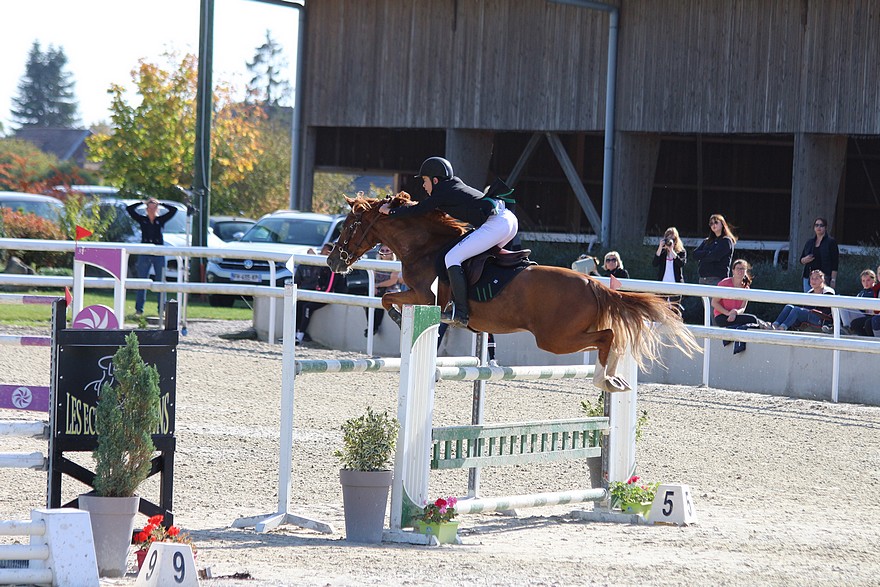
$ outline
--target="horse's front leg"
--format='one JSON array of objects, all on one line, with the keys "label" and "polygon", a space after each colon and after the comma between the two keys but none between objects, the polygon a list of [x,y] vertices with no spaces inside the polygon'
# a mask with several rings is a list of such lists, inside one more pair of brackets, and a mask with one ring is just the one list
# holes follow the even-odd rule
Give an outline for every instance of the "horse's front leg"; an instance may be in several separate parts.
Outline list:
[{"label": "horse's front leg", "polygon": [[416,290],[411,289],[401,292],[387,293],[382,296],[382,304],[388,315],[399,326],[401,326],[402,318],[401,311],[397,308],[401,308],[407,304],[422,304],[431,303],[425,301],[425,296]]}]

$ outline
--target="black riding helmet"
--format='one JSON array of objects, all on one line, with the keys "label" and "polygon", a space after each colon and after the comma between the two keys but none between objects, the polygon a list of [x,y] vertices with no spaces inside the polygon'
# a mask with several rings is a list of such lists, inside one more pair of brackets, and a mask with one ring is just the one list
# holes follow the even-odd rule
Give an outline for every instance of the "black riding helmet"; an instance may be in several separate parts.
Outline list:
[{"label": "black riding helmet", "polygon": [[437,178],[441,180],[451,178],[454,174],[452,164],[446,159],[439,157],[430,157],[423,162],[419,171],[419,177],[425,176],[431,178]]}]

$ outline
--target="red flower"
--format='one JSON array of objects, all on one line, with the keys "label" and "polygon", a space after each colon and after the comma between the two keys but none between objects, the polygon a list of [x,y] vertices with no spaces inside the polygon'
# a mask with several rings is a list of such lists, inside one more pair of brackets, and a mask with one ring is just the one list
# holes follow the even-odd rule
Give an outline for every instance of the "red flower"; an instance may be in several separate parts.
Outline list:
[{"label": "red flower", "polygon": [[439,508],[444,508],[448,505],[446,500],[442,498],[438,498],[435,503],[435,505]]},{"label": "red flower", "polygon": [[176,526],[172,526],[168,528],[167,533],[168,535],[173,537],[178,535],[180,533],[180,529]]},{"label": "red flower", "polygon": [[162,523],[164,519],[164,515],[161,514],[150,517],[148,520],[148,524],[150,524],[154,526],[158,526]]},{"label": "red flower", "polygon": [[138,543],[142,543],[147,541],[149,537],[149,533],[144,531],[141,531],[136,535],[135,540]]},{"label": "red flower", "polygon": [[627,484],[633,484],[639,481],[640,479],[640,477],[633,475],[627,482]]}]

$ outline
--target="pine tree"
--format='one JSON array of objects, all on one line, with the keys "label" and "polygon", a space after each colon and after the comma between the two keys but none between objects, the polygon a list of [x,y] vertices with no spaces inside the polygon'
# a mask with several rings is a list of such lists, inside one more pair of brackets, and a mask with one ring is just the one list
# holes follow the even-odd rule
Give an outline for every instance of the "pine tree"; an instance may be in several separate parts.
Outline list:
[{"label": "pine tree", "polygon": [[38,41],[34,41],[28,56],[25,73],[18,85],[19,96],[13,99],[14,106],[11,112],[13,121],[21,126],[54,127],[67,128],[72,127],[79,122],[77,101],[74,96],[74,84],[71,73],[65,70],[67,59],[62,48],[55,48],[50,45],[47,51],[43,52]]},{"label": "pine tree", "polygon": [[290,95],[291,89],[289,82],[281,78],[281,71],[287,64],[286,60],[282,57],[283,47],[271,38],[270,31],[267,30],[265,43],[257,48],[253,61],[247,63],[247,68],[253,75],[247,87],[247,100],[250,104],[255,102],[263,105],[268,114],[279,106],[280,101]]}]

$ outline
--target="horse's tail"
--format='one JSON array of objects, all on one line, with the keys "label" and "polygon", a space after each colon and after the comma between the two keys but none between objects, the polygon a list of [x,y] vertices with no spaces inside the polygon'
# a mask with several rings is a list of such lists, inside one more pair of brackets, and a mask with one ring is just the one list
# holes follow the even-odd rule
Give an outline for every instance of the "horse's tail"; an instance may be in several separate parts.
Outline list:
[{"label": "horse's tail", "polygon": [[661,352],[663,347],[677,348],[689,357],[693,356],[695,352],[700,352],[701,348],[683,322],[680,315],[671,308],[666,300],[653,294],[612,290],[595,280],[590,279],[590,284],[598,302],[599,314],[597,325],[599,329],[611,328],[615,335],[614,342],[615,351],[622,356],[628,346],[641,370],[645,370],[649,363],[657,362],[663,364]]}]

